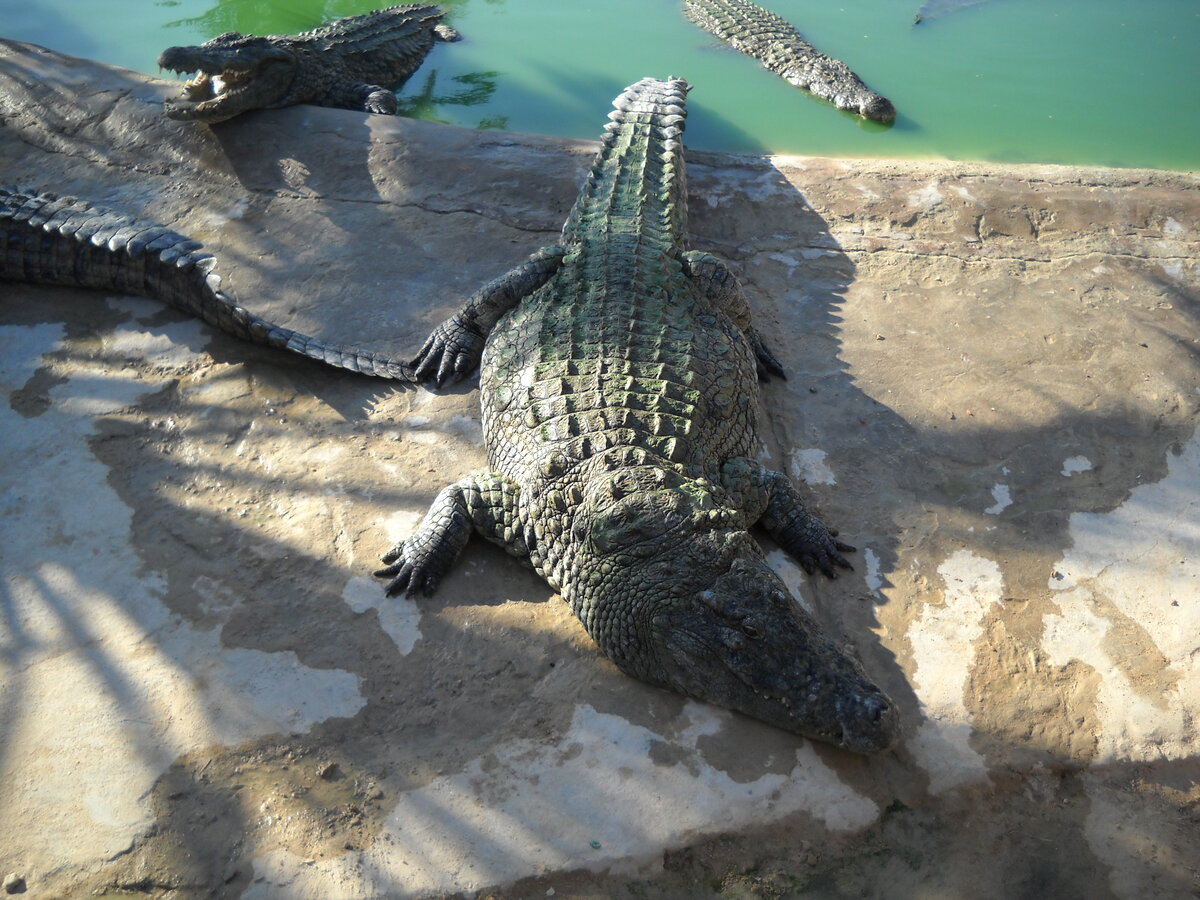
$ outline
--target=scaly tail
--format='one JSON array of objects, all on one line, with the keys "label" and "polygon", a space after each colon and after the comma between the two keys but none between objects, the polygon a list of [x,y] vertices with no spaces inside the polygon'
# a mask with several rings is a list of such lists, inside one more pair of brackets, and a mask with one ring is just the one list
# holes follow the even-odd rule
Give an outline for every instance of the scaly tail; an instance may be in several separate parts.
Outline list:
[{"label": "scaly tail", "polygon": [[355,373],[412,382],[411,370],[405,364],[373,352],[333,345],[265,321],[237,305],[221,289],[213,255],[202,251],[202,245],[162,225],[138,219],[80,199],[18,189],[0,189],[0,280],[83,287],[140,295],[165,301],[236,337],[299,354]]},{"label": "scaly tail", "polygon": [[563,241],[568,244],[591,234],[638,236],[654,246],[668,245],[681,252],[686,235],[686,187],[682,140],[686,116],[686,96],[691,87],[681,78],[658,79],[646,78],[626,88],[615,100],[602,139],[602,147],[588,175],[588,180],[563,227]]}]

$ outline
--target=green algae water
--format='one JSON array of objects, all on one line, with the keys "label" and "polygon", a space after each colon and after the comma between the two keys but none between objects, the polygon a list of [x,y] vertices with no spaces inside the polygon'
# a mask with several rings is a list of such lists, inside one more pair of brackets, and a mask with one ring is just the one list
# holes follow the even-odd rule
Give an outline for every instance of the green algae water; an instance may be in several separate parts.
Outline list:
[{"label": "green algae water", "polygon": [[[895,102],[899,115],[891,127],[864,122],[786,84],[684,19],[679,0],[443,0],[449,22],[464,35],[460,43],[439,45],[400,93],[402,113],[457,125],[595,139],[620,88],[646,75],[686,77],[693,86],[686,142],[691,148],[740,152],[1032,162],[1200,170],[1200,2],[1196,0],[984,0],[968,6],[961,0],[931,0],[917,24],[918,0],[763,0],[761,4],[787,18],[821,51],[845,61],[870,87]],[[292,33],[389,3],[339,0],[0,0],[0,35],[154,74],[156,54],[169,45],[199,43],[227,30],[258,34]]]}]

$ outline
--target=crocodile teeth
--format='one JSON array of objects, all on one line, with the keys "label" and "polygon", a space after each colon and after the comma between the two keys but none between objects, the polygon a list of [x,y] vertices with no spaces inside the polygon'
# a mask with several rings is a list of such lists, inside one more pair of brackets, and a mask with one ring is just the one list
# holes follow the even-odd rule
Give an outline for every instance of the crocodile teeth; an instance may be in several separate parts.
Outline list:
[{"label": "crocodile teeth", "polygon": [[202,71],[198,71],[194,78],[187,80],[184,85],[183,94],[186,99],[193,100],[200,100],[210,95],[211,89],[211,81],[209,76]]}]

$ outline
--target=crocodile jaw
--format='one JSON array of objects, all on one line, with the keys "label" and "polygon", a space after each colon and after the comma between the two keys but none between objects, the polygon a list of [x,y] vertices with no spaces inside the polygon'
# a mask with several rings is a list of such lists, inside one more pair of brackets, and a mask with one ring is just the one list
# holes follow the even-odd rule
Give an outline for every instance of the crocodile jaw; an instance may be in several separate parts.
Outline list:
[{"label": "crocodile jaw", "polygon": [[250,53],[243,50],[216,51],[202,47],[172,47],[162,53],[158,61],[160,66],[178,73],[196,73],[184,85],[181,96],[164,102],[166,116],[176,120],[216,123],[253,109],[266,108],[280,103],[288,93],[295,77],[296,61],[293,56],[280,48],[273,48],[263,53]]},{"label": "crocodile jaw", "polygon": [[[678,628],[663,636],[661,645],[664,651],[664,686],[744,714],[805,737],[830,743],[864,755],[888,749],[898,737],[898,717],[894,706],[882,692],[868,680],[852,659],[821,634],[806,647],[794,646],[786,652],[757,653],[755,647],[731,647],[728,635],[706,635],[694,626],[689,629]],[[815,624],[810,621],[790,629],[794,639],[795,631]]]},{"label": "crocodile jaw", "polygon": [[769,723],[780,728],[866,755],[889,748],[899,736],[899,720],[894,704],[865,674],[856,659],[828,638],[813,618],[799,606],[761,556],[746,554],[696,593],[660,605],[651,619],[647,637],[657,663],[640,676],[664,686]]}]

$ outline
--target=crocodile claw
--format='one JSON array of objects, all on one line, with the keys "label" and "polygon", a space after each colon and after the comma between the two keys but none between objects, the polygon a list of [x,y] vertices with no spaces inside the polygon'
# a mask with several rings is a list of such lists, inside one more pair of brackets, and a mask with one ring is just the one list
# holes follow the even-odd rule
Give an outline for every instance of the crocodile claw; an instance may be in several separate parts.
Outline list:
[{"label": "crocodile claw", "polygon": [[747,334],[755,354],[756,368],[757,375],[760,381],[767,381],[772,374],[785,380],[787,376],[783,366],[756,330],[752,327],[748,329]]},{"label": "crocodile claw", "polygon": [[431,573],[427,573],[419,566],[404,557],[403,545],[399,545],[382,558],[383,562],[391,564],[377,570],[373,573],[375,577],[391,579],[384,590],[387,597],[395,597],[410,593],[430,594],[436,586],[438,577]]},{"label": "crocodile claw", "polygon": [[386,596],[392,597],[406,592],[409,586],[413,569],[412,565],[403,558],[403,542],[394,547],[381,557],[386,566],[373,572],[374,577],[391,579],[385,589]]},{"label": "crocodile claw", "polygon": [[454,383],[466,377],[478,365],[486,339],[471,322],[466,321],[458,314],[438,325],[423,345],[410,365],[414,372],[415,380],[421,383],[433,382],[439,388],[448,382]]},{"label": "crocodile claw", "polygon": [[391,578],[385,589],[386,596],[393,597],[407,592],[413,569],[410,563],[398,563],[375,571],[373,576],[383,578]]},{"label": "crocodile claw", "polygon": [[829,536],[826,540],[816,542],[817,546],[810,546],[797,555],[797,560],[807,574],[812,575],[818,568],[826,576],[832,579],[839,577],[836,567],[853,570],[853,565],[841,554],[856,551],[855,547]]},{"label": "crocodile claw", "polygon": [[375,114],[390,115],[396,115],[398,108],[398,98],[394,92],[378,86],[370,86],[372,89],[363,102],[363,111]]}]

